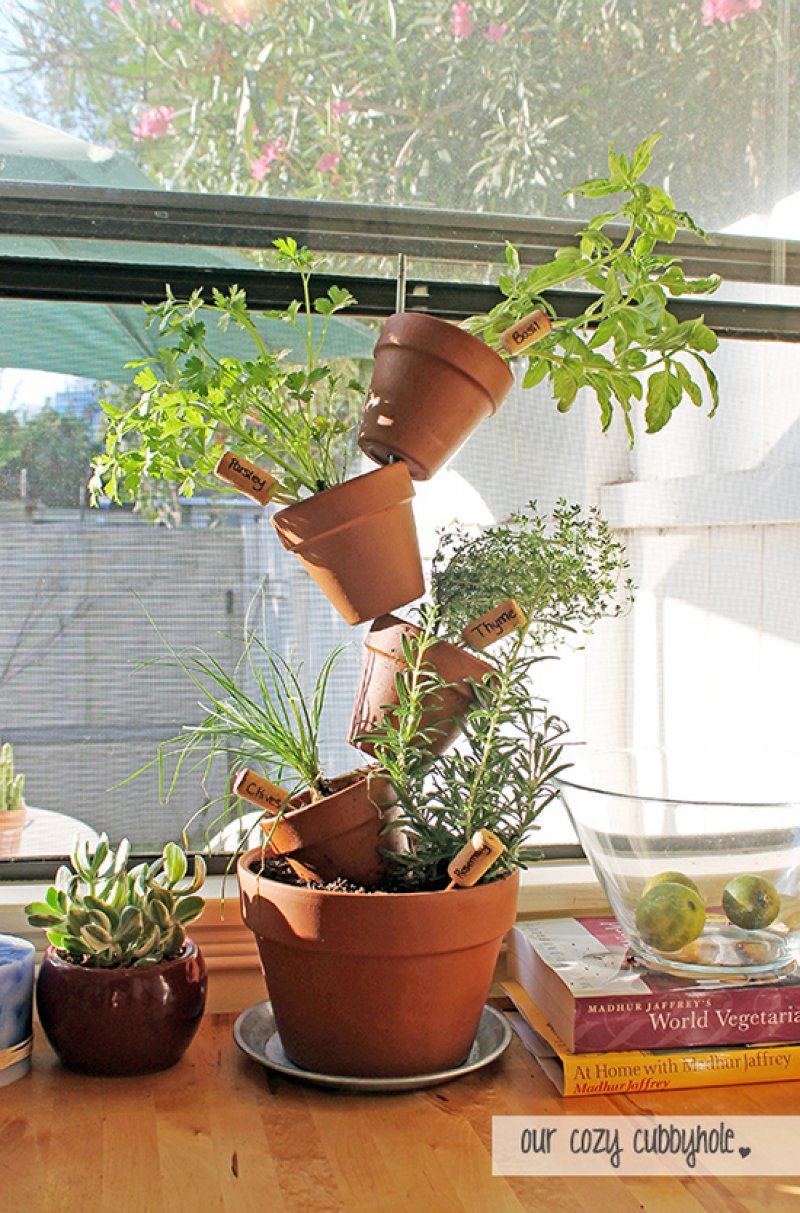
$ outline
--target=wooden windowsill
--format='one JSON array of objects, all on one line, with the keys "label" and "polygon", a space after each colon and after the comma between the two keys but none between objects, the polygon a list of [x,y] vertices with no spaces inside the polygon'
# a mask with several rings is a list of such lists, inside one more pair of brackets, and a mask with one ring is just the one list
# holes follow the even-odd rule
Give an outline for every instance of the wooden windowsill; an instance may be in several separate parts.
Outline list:
[{"label": "wooden windowsill", "polygon": [[[203,916],[189,931],[204,953],[209,973],[209,1012],[214,1013],[238,1012],[264,998],[264,985],[253,935],[241,921],[235,877],[227,877],[224,882],[221,877],[211,877],[205,885],[206,907]],[[543,863],[534,865],[522,874],[518,911],[519,918],[533,918],[608,913],[608,905],[587,863]],[[30,901],[43,898],[48,885],[0,883],[0,934],[14,934],[30,939],[41,955],[45,944],[43,931],[27,926],[23,907]],[[502,955],[498,967],[498,978],[502,977],[504,969]]]}]

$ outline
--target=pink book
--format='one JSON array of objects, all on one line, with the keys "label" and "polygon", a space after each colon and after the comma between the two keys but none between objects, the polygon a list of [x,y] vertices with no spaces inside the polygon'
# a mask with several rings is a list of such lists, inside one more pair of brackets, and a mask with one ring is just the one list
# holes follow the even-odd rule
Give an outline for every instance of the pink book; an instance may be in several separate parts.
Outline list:
[{"label": "pink book", "polygon": [[631,958],[623,932],[613,917],[547,919],[520,923],[510,932],[508,944],[508,974],[523,986],[572,1053],[767,1043],[800,1042],[800,975],[795,971],[768,984],[747,983],[735,984],[682,980],[669,975],[650,972]]}]

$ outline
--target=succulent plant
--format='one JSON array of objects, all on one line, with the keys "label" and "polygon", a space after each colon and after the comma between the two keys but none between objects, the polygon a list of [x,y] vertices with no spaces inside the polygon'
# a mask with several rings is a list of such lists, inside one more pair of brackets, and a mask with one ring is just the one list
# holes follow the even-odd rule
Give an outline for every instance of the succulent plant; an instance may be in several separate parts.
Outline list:
[{"label": "succulent plant", "polygon": [[20,809],[24,807],[23,794],[24,790],[25,776],[21,774],[14,776],[14,766],[13,751],[10,743],[5,743],[0,748],[0,814],[6,812]]},{"label": "succulent plant", "polygon": [[[205,862],[195,855],[193,873],[189,878],[187,856],[176,843],[167,843],[160,858],[151,863],[142,863],[128,871],[129,841],[124,838],[114,851],[104,833],[92,850],[86,838],[77,840],[71,856],[71,867],[61,866],[44,902],[34,902],[25,907],[29,925],[43,927],[51,944],[77,963],[93,968],[146,967],[177,956],[185,943],[185,927],[200,916],[205,902],[197,893],[206,876]],[[185,877],[189,882],[179,888]]]}]

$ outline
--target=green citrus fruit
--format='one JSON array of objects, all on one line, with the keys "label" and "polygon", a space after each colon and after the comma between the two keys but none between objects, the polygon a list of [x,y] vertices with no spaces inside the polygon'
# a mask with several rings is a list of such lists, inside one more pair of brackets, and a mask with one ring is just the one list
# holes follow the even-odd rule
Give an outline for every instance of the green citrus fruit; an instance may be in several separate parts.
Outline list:
[{"label": "green citrus fruit", "polygon": [[780,911],[780,897],[773,885],[762,877],[750,875],[741,875],[730,880],[723,891],[722,902],[723,909],[730,922],[744,929],[758,929],[767,927],[774,921]]},{"label": "green citrus fruit", "polygon": [[644,942],[659,951],[676,952],[697,938],[702,932],[705,922],[705,911],[701,897],[696,890],[676,881],[660,881],[642,896],[636,911],[636,926]]},{"label": "green citrus fruit", "polygon": [[675,871],[665,871],[650,878],[644,888],[643,895],[645,895],[653,888],[662,883],[668,882],[682,884],[700,895],[700,890],[694,881],[690,878],[682,873]]}]

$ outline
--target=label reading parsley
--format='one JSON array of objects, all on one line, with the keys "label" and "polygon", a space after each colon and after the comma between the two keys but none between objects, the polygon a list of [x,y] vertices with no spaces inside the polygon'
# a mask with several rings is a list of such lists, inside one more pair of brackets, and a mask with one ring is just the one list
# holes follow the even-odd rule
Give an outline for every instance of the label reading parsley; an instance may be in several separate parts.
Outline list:
[{"label": "label reading parsley", "polygon": [[220,478],[260,504],[265,505],[278,485],[278,481],[263,469],[258,467],[242,457],[227,451],[219,459],[214,472]]},{"label": "label reading parsley", "polygon": [[542,309],[537,309],[504,332],[501,338],[501,343],[506,352],[512,355],[521,352],[529,346],[548,334],[553,327],[547,314]]},{"label": "label reading parsley", "polygon": [[513,599],[508,599],[466,626],[462,632],[462,637],[467,644],[478,649],[483,649],[512,632],[526,625],[527,619],[523,611]]},{"label": "label reading parsley", "polygon": [[284,789],[276,785],[250,769],[246,768],[237,772],[231,786],[232,793],[260,807],[273,813],[278,813],[289,797],[289,793]]}]

